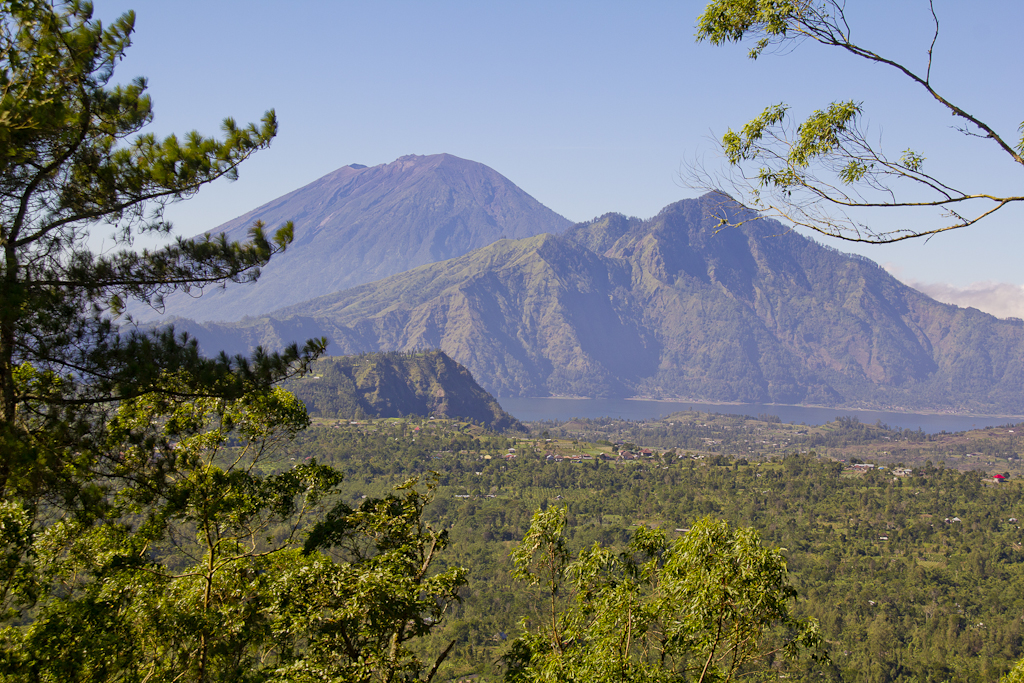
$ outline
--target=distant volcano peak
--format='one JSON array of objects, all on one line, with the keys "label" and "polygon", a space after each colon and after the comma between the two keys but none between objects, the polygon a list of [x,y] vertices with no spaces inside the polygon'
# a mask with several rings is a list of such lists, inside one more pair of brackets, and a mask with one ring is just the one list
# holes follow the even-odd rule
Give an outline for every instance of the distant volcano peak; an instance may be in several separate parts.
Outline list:
[{"label": "distant volcano peak", "polygon": [[[183,294],[167,297],[165,313],[200,320],[236,321],[245,316],[257,316],[288,305],[376,280],[422,265],[459,256],[505,237],[515,239],[568,229],[571,222],[547,208],[496,171],[480,163],[445,154],[423,156],[411,154],[374,167],[351,163],[210,231],[225,234],[229,240],[245,241],[254,222],[260,219],[272,230],[288,221],[294,222],[294,241],[285,252],[275,257],[263,270],[258,283],[207,290],[200,298]],[[140,320],[159,320],[155,312],[147,309],[131,311]]]}]

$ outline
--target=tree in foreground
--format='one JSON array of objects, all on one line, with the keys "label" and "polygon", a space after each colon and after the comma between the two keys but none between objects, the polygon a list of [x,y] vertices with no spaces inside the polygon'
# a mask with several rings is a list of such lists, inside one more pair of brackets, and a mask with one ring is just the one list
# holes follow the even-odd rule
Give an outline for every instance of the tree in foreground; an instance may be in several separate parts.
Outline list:
[{"label": "tree in foreground", "polygon": [[1007,674],[1000,679],[1000,683],[1020,683],[1024,682],[1024,660],[1020,660],[1016,664]]},{"label": "tree in foreground", "polygon": [[[125,85],[111,85],[116,65],[129,45],[135,16],[129,12],[107,26],[91,18],[92,6],[82,1],[10,0],[0,5],[0,334],[0,500],[23,502],[32,516],[39,503],[81,510],[89,504],[88,483],[102,466],[102,428],[116,402],[158,389],[167,371],[185,379],[179,390],[194,395],[235,396],[271,384],[320,352],[317,342],[276,355],[259,353],[252,359],[202,358],[195,344],[170,332],[120,331],[113,321],[130,300],[159,307],[165,293],[225,282],[255,280],[262,265],[291,241],[291,225],[285,225],[272,236],[255,224],[247,243],[230,243],[222,238],[180,239],[163,249],[135,251],[131,246],[138,235],[171,231],[162,214],[166,205],[189,197],[206,184],[223,177],[233,178],[244,159],[270,144],[278,126],[271,110],[258,125],[239,126],[227,118],[222,140],[193,133],[161,139],[141,131],[153,118],[144,78]],[[86,243],[90,232],[109,229],[118,247],[99,256]]]},{"label": "tree in foreground", "polygon": [[787,581],[785,561],[779,550],[763,547],[755,530],[748,528],[731,529],[726,522],[704,517],[682,537],[670,543],[662,531],[640,527],[623,553],[596,544],[571,562],[561,536],[566,510],[553,508],[535,514],[530,530],[513,553],[517,576],[533,585],[542,585],[548,597],[545,609],[532,624],[524,622],[523,632],[513,643],[506,658],[509,681],[730,681],[766,675],[774,679],[791,659],[804,652],[820,658],[822,641],[815,622],[797,619],[791,611],[795,591]]},{"label": "tree in foreground", "polygon": [[[205,358],[188,338],[116,325],[130,300],[157,307],[171,291],[254,280],[263,264],[293,239],[290,223],[269,235],[256,223],[246,244],[219,239],[178,240],[162,250],[132,250],[135,236],[170,231],[163,209],[220,177],[234,178],[240,163],[269,144],[277,129],[273,111],[258,125],[240,127],[226,119],[222,140],[191,134],[160,139],[141,131],[153,117],[144,79],[111,86],[115,68],[129,45],[135,16],[128,12],[107,27],[92,19],[92,6],[77,0],[0,0],[0,388],[0,679],[29,681],[404,680],[433,677],[446,652],[423,664],[408,643],[433,629],[465,579],[461,568],[432,573],[432,562],[447,536],[426,526],[421,515],[430,495],[411,482],[385,498],[367,500],[355,511],[336,499],[341,473],[311,462],[288,468],[278,449],[309,421],[304,405],[274,385],[323,352],[323,339],[275,355]],[[85,240],[103,223],[119,247],[102,255],[93,254]]]},{"label": "tree in foreground", "polygon": [[[446,546],[447,534],[430,528],[422,518],[433,485],[409,481],[384,498],[366,500],[355,510],[336,499],[342,473],[312,461],[284,469],[282,447],[309,422],[305,407],[291,393],[276,389],[235,400],[174,398],[162,391],[123,401],[107,430],[107,447],[118,454],[120,469],[110,475],[103,523],[67,516],[54,520],[34,543],[35,571],[10,577],[14,593],[32,593],[33,615],[27,625],[0,630],[0,678],[12,681],[108,680],[113,681],[359,681],[430,680],[447,651],[424,663],[409,647],[409,641],[424,636],[437,626],[465,580],[465,570],[455,567],[439,573],[431,570],[436,554]],[[138,473],[141,461],[166,463],[159,487],[129,480],[115,488],[112,481]]]},{"label": "tree in foreground", "polygon": [[[30,557],[33,534],[63,514],[102,519],[115,472],[141,486],[160,487],[161,466],[141,461],[136,472],[123,473],[123,463],[107,448],[105,428],[119,403],[160,389],[180,396],[235,397],[264,390],[320,353],[322,341],[272,356],[258,351],[254,358],[202,358],[195,343],[169,332],[121,331],[114,321],[129,300],[159,306],[165,293],[228,281],[252,281],[263,264],[291,241],[291,225],[285,225],[271,237],[255,224],[248,243],[229,243],[223,239],[178,240],[164,249],[135,251],[131,245],[138,234],[170,232],[162,212],[169,203],[185,199],[213,180],[236,175],[238,166],[253,153],[268,146],[278,126],[271,110],[259,125],[240,127],[226,119],[223,140],[194,134],[160,139],[141,131],[152,119],[152,105],[141,77],[126,85],[110,85],[117,65],[129,45],[135,16],[129,11],[107,27],[92,19],[92,5],[81,1],[11,0],[0,3],[0,342],[0,501],[19,531],[4,547],[6,567],[21,566]],[[90,232],[105,226],[119,247],[99,256],[86,244]],[[175,377],[173,390],[165,381],[169,374]]]},{"label": "tree in foreground", "polygon": [[[721,139],[722,152],[734,172],[726,178],[715,177],[697,165],[689,169],[689,184],[726,193],[747,207],[835,237],[857,242],[888,243],[971,226],[1005,207],[1024,200],[1024,196],[992,194],[964,189],[926,172],[924,154],[908,148],[896,156],[883,151],[879,143],[869,139],[861,102],[835,101],[801,121],[795,120],[787,104],[772,105],[738,131],[729,130]],[[708,4],[698,20],[696,39],[716,44],[753,40],[749,55],[754,60],[770,48],[787,52],[804,40],[845,51],[851,55],[895,70],[956,118],[958,131],[998,150],[1014,163],[1024,165],[1024,137],[1006,134],[967,108],[948,99],[933,83],[933,55],[939,41],[939,18],[932,0],[927,3],[934,28],[922,70],[917,70],[854,42],[842,0],[716,0]],[[935,227],[922,230],[902,228],[878,232],[857,218],[859,209],[891,208],[906,207],[937,210],[941,216]],[[724,209],[719,219],[726,225],[742,220]]]}]

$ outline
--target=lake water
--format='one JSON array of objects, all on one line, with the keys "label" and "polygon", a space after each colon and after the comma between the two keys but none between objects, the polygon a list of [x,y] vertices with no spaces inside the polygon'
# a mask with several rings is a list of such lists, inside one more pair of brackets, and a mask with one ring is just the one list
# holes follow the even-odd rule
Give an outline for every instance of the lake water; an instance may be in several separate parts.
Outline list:
[{"label": "lake water", "polygon": [[937,414],[921,414],[764,404],[723,404],[667,401],[608,399],[529,398],[500,398],[499,402],[505,410],[524,422],[543,420],[568,420],[576,417],[583,418],[611,417],[635,420],[660,419],[674,412],[693,410],[703,412],[757,416],[763,414],[778,416],[785,423],[819,425],[835,420],[838,416],[852,416],[867,424],[874,424],[879,420],[893,428],[920,429],[927,433],[952,432],[1023,422],[1024,418],[1000,416],[968,416]]}]

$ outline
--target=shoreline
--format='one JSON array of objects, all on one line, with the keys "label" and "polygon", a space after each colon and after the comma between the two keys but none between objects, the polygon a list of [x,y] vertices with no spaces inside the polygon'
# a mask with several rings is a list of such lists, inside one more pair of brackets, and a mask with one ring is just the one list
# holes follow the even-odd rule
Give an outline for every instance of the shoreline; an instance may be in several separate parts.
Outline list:
[{"label": "shoreline", "polygon": [[[959,412],[951,410],[921,409],[912,409],[892,407],[857,407],[810,404],[755,403],[736,401],[713,401],[697,399],[659,398],[636,396],[621,398],[599,398],[580,396],[556,395],[558,396],[547,396],[495,397],[500,404],[502,399],[527,400],[624,401],[662,403],[667,404],[711,406],[754,406],[766,408],[772,407],[878,413],[885,413],[907,415],[923,415],[941,417],[1002,419],[1024,422],[1024,415],[997,413],[985,413]],[[699,410],[695,412],[710,412]]]}]

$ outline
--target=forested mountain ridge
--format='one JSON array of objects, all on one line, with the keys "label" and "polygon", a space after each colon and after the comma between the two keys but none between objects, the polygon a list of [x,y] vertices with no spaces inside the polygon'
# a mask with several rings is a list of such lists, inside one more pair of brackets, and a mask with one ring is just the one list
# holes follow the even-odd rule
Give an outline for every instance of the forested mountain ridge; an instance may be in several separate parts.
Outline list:
[{"label": "forested mountain ridge", "polygon": [[423,416],[472,419],[498,431],[524,428],[517,420],[502,409],[495,399],[480,387],[465,368],[440,351],[417,353],[375,353],[353,356],[320,358],[311,368],[310,374],[287,382],[286,387],[305,403],[311,416],[345,418]]},{"label": "forested mountain ridge", "polygon": [[[286,251],[264,268],[258,283],[207,291],[200,297],[181,294],[166,299],[166,313],[201,320],[236,320],[248,315],[258,315],[315,297],[382,278],[428,263],[453,258],[503,238],[522,238],[544,232],[561,232],[572,223],[550,210],[498,173],[485,165],[446,154],[424,156],[406,155],[390,163],[370,167],[354,164],[342,167],[301,188],[294,190],[212,230],[211,234],[224,233],[229,241],[243,239],[254,222],[260,219],[272,228],[293,220],[295,238]],[[154,310],[140,308],[133,313],[142,320],[157,319]]]},{"label": "forested mountain ridge", "polygon": [[177,321],[177,328],[195,333],[205,346],[243,351],[259,344],[273,348],[290,339],[324,334],[332,341],[332,353],[439,348],[467,367],[482,385],[497,396],[559,395],[666,398],[1024,414],[1024,398],[1018,392],[1024,378],[1024,321],[998,319],[978,311],[939,303],[900,283],[870,260],[821,246],[773,221],[730,215],[741,226],[722,229],[717,214],[737,211],[718,194],[674,203],[647,221],[610,214],[557,235],[546,234],[519,240],[503,240],[471,253],[282,309],[268,317],[225,326]]}]

